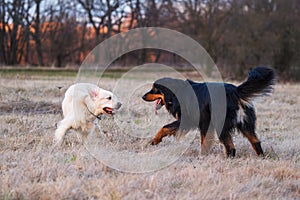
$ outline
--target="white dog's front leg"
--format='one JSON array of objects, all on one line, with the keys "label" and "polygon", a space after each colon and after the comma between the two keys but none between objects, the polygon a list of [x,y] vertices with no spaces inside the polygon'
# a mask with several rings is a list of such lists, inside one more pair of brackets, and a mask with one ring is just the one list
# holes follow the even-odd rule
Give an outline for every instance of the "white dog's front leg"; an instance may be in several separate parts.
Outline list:
[{"label": "white dog's front leg", "polygon": [[60,146],[63,140],[65,134],[67,130],[69,130],[72,126],[72,120],[67,119],[69,118],[64,118],[58,125],[58,126],[55,132],[55,137],[54,142],[55,146]]}]

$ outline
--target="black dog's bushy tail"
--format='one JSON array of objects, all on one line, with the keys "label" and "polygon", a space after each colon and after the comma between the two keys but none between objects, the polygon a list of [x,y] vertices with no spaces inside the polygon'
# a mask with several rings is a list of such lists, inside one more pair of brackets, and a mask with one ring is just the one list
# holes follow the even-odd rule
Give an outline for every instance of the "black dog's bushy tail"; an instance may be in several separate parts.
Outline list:
[{"label": "black dog's bushy tail", "polygon": [[239,97],[244,100],[248,101],[256,97],[263,95],[267,95],[273,92],[273,87],[275,84],[275,73],[273,69],[268,67],[257,67],[250,71],[248,75],[248,79],[243,83],[237,87]]}]

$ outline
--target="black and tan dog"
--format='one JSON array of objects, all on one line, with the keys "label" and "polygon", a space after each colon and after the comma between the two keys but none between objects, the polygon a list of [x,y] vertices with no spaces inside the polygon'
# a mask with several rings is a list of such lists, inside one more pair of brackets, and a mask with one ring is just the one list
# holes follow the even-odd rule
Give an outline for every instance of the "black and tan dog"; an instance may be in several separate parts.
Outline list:
[{"label": "black and tan dog", "polygon": [[273,68],[263,67],[257,67],[249,72],[247,80],[238,86],[226,83],[220,83],[206,82],[198,83],[188,80],[184,80],[169,78],[163,78],[155,81],[151,90],[142,97],[145,101],[156,101],[156,109],[165,106],[169,113],[175,117],[176,121],[164,126],[158,132],[151,142],[151,144],[155,145],[161,142],[163,137],[178,134],[186,134],[189,130],[199,128],[201,133],[201,145],[203,145],[206,135],[216,130],[219,138],[220,142],[224,144],[226,155],[234,157],[236,152],[233,142],[231,134],[236,128],[239,131],[249,140],[257,155],[263,155],[263,151],[260,142],[255,133],[256,116],[252,101],[256,97],[272,93],[275,82],[275,74]]}]

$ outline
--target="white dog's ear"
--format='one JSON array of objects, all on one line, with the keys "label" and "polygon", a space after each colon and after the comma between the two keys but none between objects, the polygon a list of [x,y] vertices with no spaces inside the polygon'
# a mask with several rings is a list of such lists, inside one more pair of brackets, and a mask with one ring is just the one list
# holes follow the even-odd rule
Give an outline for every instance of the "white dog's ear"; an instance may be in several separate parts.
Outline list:
[{"label": "white dog's ear", "polygon": [[99,95],[99,92],[96,90],[89,90],[89,95],[92,100],[95,101]]}]

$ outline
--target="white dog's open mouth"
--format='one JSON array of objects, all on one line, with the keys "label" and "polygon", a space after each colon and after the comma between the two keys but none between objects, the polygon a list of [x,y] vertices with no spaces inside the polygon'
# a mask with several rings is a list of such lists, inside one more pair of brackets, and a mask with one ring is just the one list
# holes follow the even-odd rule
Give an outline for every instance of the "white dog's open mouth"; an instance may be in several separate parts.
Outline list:
[{"label": "white dog's open mouth", "polygon": [[113,108],[108,107],[104,107],[103,110],[105,113],[112,115],[114,114],[114,112]]}]

